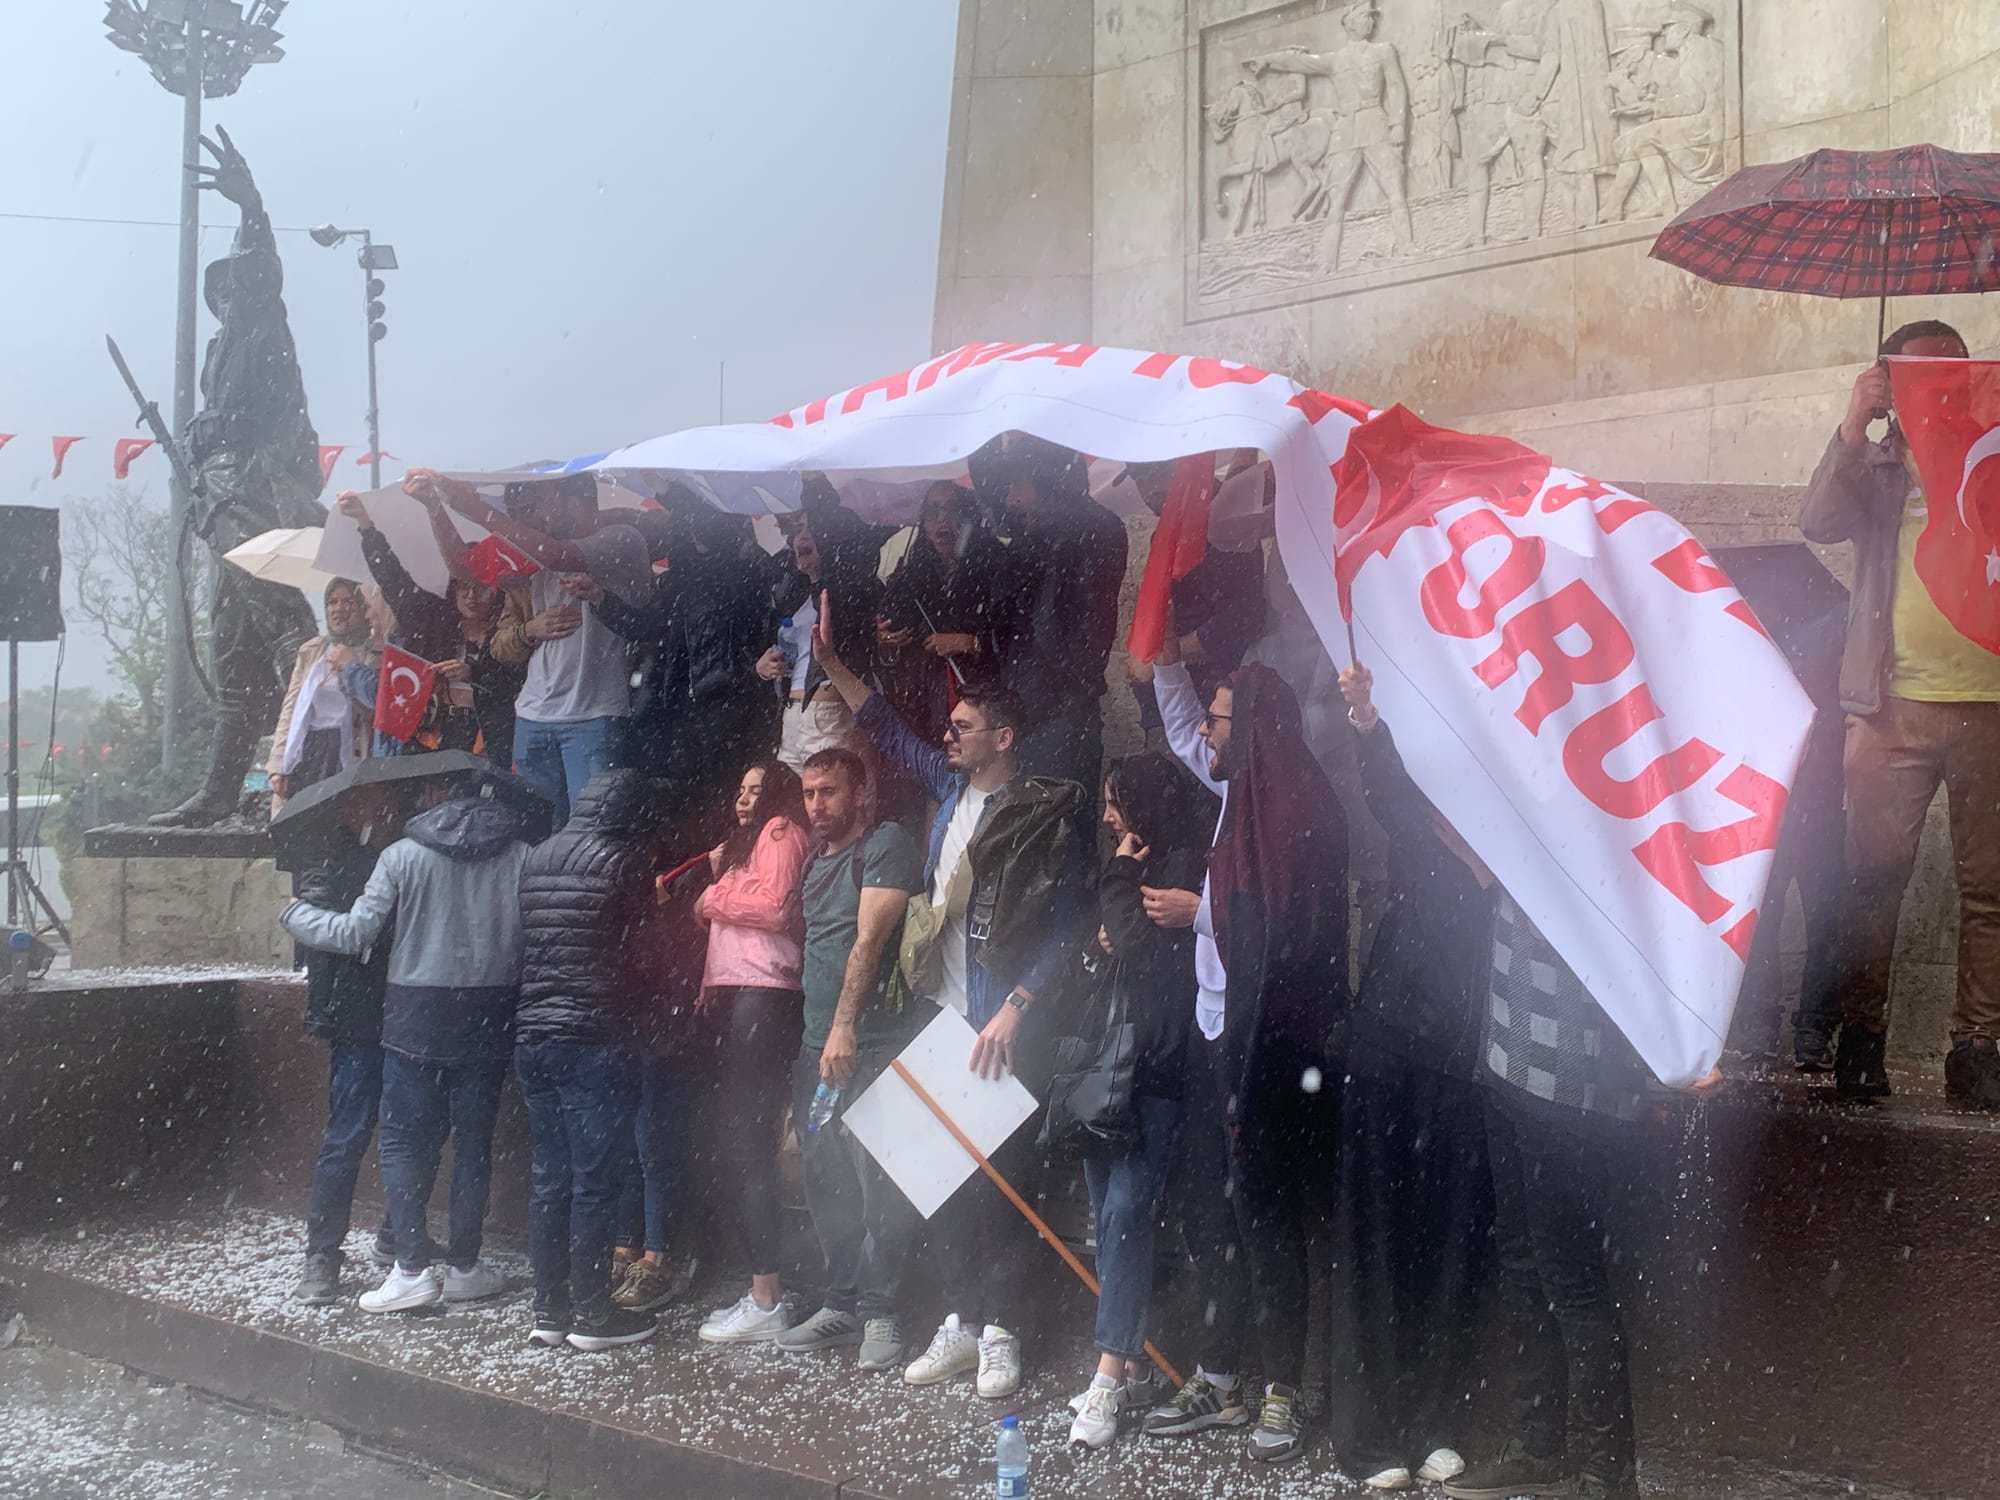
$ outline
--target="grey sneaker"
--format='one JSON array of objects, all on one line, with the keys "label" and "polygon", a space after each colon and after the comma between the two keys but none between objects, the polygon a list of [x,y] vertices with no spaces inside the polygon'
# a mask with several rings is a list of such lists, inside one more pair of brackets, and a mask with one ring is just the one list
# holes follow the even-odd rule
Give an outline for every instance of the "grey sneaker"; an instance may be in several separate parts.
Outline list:
[{"label": "grey sneaker", "polygon": [[856,1315],[828,1307],[823,1307],[808,1319],[777,1336],[774,1341],[778,1348],[788,1353],[802,1353],[861,1344],[864,1339],[864,1327]]},{"label": "grey sneaker", "polygon": [[300,1278],[292,1293],[292,1300],[308,1306],[322,1306],[334,1304],[339,1300],[339,1283],[340,1261],[337,1255],[319,1253],[306,1256]]},{"label": "grey sneaker", "polygon": [[1251,1433],[1247,1453],[1253,1460],[1271,1463],[1289,1462],[1301,1455],[1304,1443],[1296,1389],[1276,1383],[1266,1386],[1257,1422]]},{"label": "grey sneaker", "polygon": [[859,1352],[858,1367],[865,1371],[879,1371],[893,1369],[902,1363],[906,1349],[906,1342],[898,1319],[892,1316],[867,1319]]}]

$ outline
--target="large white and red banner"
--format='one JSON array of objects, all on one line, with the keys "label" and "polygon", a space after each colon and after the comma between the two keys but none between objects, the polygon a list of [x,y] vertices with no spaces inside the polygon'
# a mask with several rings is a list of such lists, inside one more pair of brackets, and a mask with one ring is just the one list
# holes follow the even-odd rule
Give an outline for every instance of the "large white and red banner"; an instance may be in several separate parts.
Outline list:
[{"label": "large white and red banner", "polygon": [[1329,653],[1346,663],[1350,601],[1354,640],[1413,777],[1541,928],[1665,1084],[1686,1085],[1704,1076],[1720,1055],[1772,863],[1777,830],[1813,712],[1781,654],[1691,534],[1665,514],[1507,441],[1431,429],[1398,407],[1382,413],[1231,361],[1075,344],[975,344],[757,424],[687,430],[609,454],[595,466],[631,475],[693,477],[719,497],[743,474],[950,472],[997,433],[1020,429],[1102,458],[1141,462],[1255,447],[1273,460],[1277,538],[1287,572]]},{"label": "large white and red banner", "polygon": [[1960,633],[1990,651],[2000,652],[2000,362],[1893,356],[1889,361],[1894,407],[1922,481],[1929,515],[1914,552],[1915,572],[1942,613]]}]

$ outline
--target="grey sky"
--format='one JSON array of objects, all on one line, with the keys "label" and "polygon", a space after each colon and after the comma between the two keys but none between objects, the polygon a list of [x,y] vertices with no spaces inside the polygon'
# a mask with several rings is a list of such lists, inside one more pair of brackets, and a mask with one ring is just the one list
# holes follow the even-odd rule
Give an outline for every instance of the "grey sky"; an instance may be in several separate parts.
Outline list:
[{"label": "grey sky", "polygon": [[[727,360],[726,417],[749,421],[922,357],[929,340],[956,6],[930,0],[531,3],[513,0],[293,0],[283,20],[286,60],[254,71],[237,97],[206,104],[249,159],[276,224],[367,226],[396,247],[404,269],[387,276],[389,337],[380,350],[384,447],[401,462],[480,467],[586,452],[717,419],[717,362]],[[0,493],[7,503],[53,504],[109,484],[112,440],[132,431],[132,412],[101,345],[114,333],[154,398],[171,408],[174,230],[0,218],[0,284],[11,289],[0,391]],[[0,130],[15,144],[0,212],[171,221],[175,216],[180,103],[104,39],[96,0],[38,0],[13,14],[0,69]],[[365,368],[354,252],[282,233],[290,314],[320,440],[350,445],[335,482],[365,480]],[[77,630],[65,671],[71,680],[102,686],[96,643]],[[234,210],[205,194],[204,258],[225,250]],[[51,434],[86,434],[60,481],[49,482]],[[132,470],[164,504],[165,462],[149,453]],[[51,651],[24,653],[25,682],[45,680]]]}]

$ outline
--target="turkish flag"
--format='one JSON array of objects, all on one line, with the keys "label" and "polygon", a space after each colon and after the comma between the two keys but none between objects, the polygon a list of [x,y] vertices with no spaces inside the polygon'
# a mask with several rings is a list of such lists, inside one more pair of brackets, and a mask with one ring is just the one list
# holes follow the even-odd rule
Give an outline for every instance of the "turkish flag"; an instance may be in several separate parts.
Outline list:
[{"label": "turkish flag", "polygon": [[1151,661],[1162,649],[1169,626],[1172,586],[1198,566],[1207,551],[1210,511],[1216,488],[1214,453],[1201,453],[1177,459],[1159,521],[1151,541],[1127,641],[1128,653],[1137,661]]},{"label": "turkish flag", "polygon": [[406,742],[419,730],[436,683],[436,673],[431,664],[391,644],[385,649],[378,686],[374,723],[375,729],[396,740]]},{"label": "turkish flag", "polygon": [[1900,357],[1889,360],[1894,408],[1920,477],[1929,515],[1915,548],[1915,571],[1942,614],[1964,636],[1990,651],[2000,653],[2000,362]]},{"label": "turkish flag", "polygon": [[115,440],[113,460],[114,478],[121,481],[128,479],[131,462],[155,444],[155,440],[127,437]]},{"label": "turkish flag", "polygon": [[478,579],[489,587],[499,587],[508,576],[525,577],[539,571],[539,565],[519,549],[496,535],[489,535],[471,548],[466,555],[466,566]]}]

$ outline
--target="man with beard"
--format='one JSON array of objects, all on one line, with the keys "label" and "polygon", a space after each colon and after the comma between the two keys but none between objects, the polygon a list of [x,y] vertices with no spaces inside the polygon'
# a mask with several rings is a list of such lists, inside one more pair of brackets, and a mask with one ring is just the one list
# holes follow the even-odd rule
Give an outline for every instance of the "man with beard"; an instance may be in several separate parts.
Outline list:
[{"label": "man with beard", "polygon": [[1204,892],[1147,889],[1147,913],[1161,925],[1197,928],[1197,1045],[1190,1045],[1183,1104],[1190,1177],[1183,1211],[1211,1318],[1212,1346],[1181,1392],[1146,1418],[1147,1433],[1170,1437],[1248,1420],[1234,1366],[1236,1325],[1222,1313],[1243,1307],[1236,1244],[1248,1262],[1250,1311],[1266,1382],[1261,1412],[1247,1447],[1251,1459],[1282,1463],[1304,1451],[1297,1394],[1304,1368],[1308,1291],[1307,1245],[1321,1205],[1309,1168],[1332,1144],[1336,1069],[1328,1054],[1328,1032],[1346,1002],[1347,834],[1339,802],[1305,742],[1298,701],[1275,671],[1255,663],[1237,669],[1202,709],[1170,631],[1153,677],[1169,743],[1185,764],[1224,801]]}]

